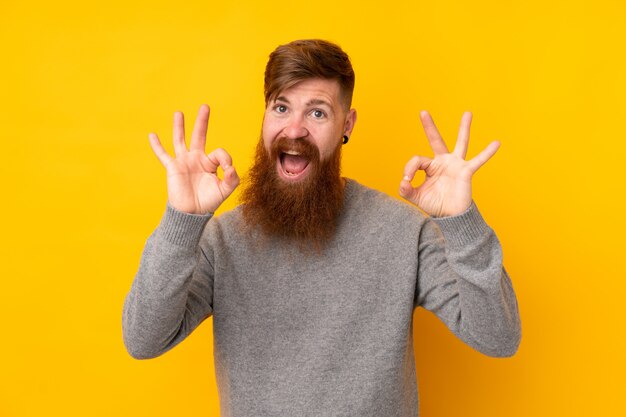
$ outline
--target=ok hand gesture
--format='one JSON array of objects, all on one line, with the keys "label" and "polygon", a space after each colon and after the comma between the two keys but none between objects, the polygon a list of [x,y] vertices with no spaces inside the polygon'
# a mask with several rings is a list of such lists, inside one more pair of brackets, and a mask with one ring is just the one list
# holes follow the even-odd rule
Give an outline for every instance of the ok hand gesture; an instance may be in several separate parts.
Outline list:
[{"label": "ok hand gesture", "polygon": [[[174,159],[165,151],[156,134],[152,133],[149,136],[151,146],[154,152],[167,171],[168,200],[171,206],[178,210],[192,214],[204,214],[214,212],[239,184],[239,178],[233,166],[231,157],[225,150],[218,148],[206,156],[205,152],[207,128],[209,116],[209,107],[205,104],[200,107],[192,135],[189,150],[187,150],[185,139],[183,114],[177,111],[174,116],[173,139],[175,154]],[[223,171],[223,180],[217,176],[217,169],[220,165]]]},{"label": "ok hand gesture", "polygon": [[[491,142],[482,152],[469,161],[465,161],[468,145],[472,115],[469,111],[463,115],[454,151],[450,153],[428,112],[422,110],[420,118],[431,147],[435,155],[433,159],[425,156],[414,156],[405,166],[403,178],[400,185],[400,195],[407,200],[419,207],[431,216],[435,217],[452,216],[460,214],[469,208],[472,202],[471,189],[471,179],[474,173],[495,154],[500,145],[498,141]],[[417,170],[424,170],[426,174],[424,182],[417,187],[413,187],[411,183]]]}]

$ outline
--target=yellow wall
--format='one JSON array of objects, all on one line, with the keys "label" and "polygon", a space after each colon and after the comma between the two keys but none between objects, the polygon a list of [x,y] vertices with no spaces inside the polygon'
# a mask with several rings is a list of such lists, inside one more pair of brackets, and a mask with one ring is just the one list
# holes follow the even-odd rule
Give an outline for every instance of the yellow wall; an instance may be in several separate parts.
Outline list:
[{"label": "yellow wall", "polygon": [[137,362],[124,351],[121,335],[121,310],[146,238],[160,220],[166,197],[164,171],[149,147],[147,133],[156,130],[171,151],[171,121],[174,110],[184,110],[189,128],[201,102],[212,105],[208,144],[229,149],[242,173],[247,169],[260,129],[262,110],[262,74],[268,53],[277,45],[297,38],[320,37],[338,42],[350,53],[358,77],[354,105],[359,111],[358,123],[344,155],[344,174],[395,196],[405,161],[413,154],[431,154],[417,117],[420,109],[430,110],[449,144],[453,144],[461,114],[466,108],[474,111],[470,158],[494,139],[502,141],[500,151],[474,176],[474,197],[487,221],[496,230],[504,249],[504,260],[520,300],[524,336],[518,355],[506,360],[483,357],[455,339],[435,317],[424,311],[416,312],[416,352],[422,416],[625,416],[623,312],[624,285],[624,170],[626,109],[626,4],[622,1],[395,1],[373,2],[318,0],[305,2],[115,1],[92,5],[88,2],[4,2],[0,8],[1,88],[0,113],[2,213],[0,317],[3,335],[0,353],[0,416],[217,416],[218,409],[213,370],[211,321],[205,322],[187,341],[158,359]]}]

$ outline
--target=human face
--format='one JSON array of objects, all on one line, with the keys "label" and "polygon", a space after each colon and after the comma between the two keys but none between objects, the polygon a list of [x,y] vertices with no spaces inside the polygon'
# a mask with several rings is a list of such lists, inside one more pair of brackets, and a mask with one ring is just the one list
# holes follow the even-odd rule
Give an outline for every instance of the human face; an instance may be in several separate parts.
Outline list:
[{"label": "human face", "polygon": [[288,182],[298,182],[308,177],[310,169],[310,161],[302,155],[297,144],[298,140],[304,140],[316,147],[319,152],[321,162],[328,160],[341,142],[344,135],[350,135],[356,120],[356,111],[352,109],[347,111],[342,103],[339,81],[315,78],[302,81],[283,91],[272,101],[267,104],[263,122],[262,135],[265,148],[269,151],[273,143],[278,140],[284,138],[289,141],[293,141],[293,149],[287,149],[276,156],[276,169],[280,178]]}]

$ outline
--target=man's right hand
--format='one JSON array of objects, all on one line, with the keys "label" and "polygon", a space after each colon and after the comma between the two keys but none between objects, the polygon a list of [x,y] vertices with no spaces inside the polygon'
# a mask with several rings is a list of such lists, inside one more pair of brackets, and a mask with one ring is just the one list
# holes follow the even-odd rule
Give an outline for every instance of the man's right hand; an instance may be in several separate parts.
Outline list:
[{"label": "man's right hand", "polygon": [[[209,154],[205,154],[206,137],[209,114],[209,106],[204,104],[200,107],[193,131],[189,150],[187,150],[184,131],[184,121],[182,112],[176,112],[174,116],[173,137],[174,149],[176,157],[172,158],[164,149],[155,133],[150,133],[149,137],[151,146],[154,152],[167,171],[168,200],[171,206],[180,211],[192,214],[200,214],[213,213],[234,190],[239,184],[239,178],[233,165],[231,157],[224,149],[218,148]],[[223,180],[217,176],[218,165],[223,171]]]}]

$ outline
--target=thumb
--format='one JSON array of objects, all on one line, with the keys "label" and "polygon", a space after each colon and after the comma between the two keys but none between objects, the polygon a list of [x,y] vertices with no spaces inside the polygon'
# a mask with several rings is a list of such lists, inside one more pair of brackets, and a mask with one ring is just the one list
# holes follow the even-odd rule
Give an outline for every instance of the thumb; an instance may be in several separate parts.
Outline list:
[{"label": "thumb", "polygon": [[223,178],[221,182],[221,187],[224,198],[226,198],[236,189],[240,182],[240,179],[237,173],[235,168],[232,166],[228,166],[223,169]]},{"label": "thumb", "polygon": [[400,184],[399,191],[400,196],[408,200],[412,199],[413,193],[415,191],[410,182],[406,178],[408,177],[404,177],[401,182]]}]

